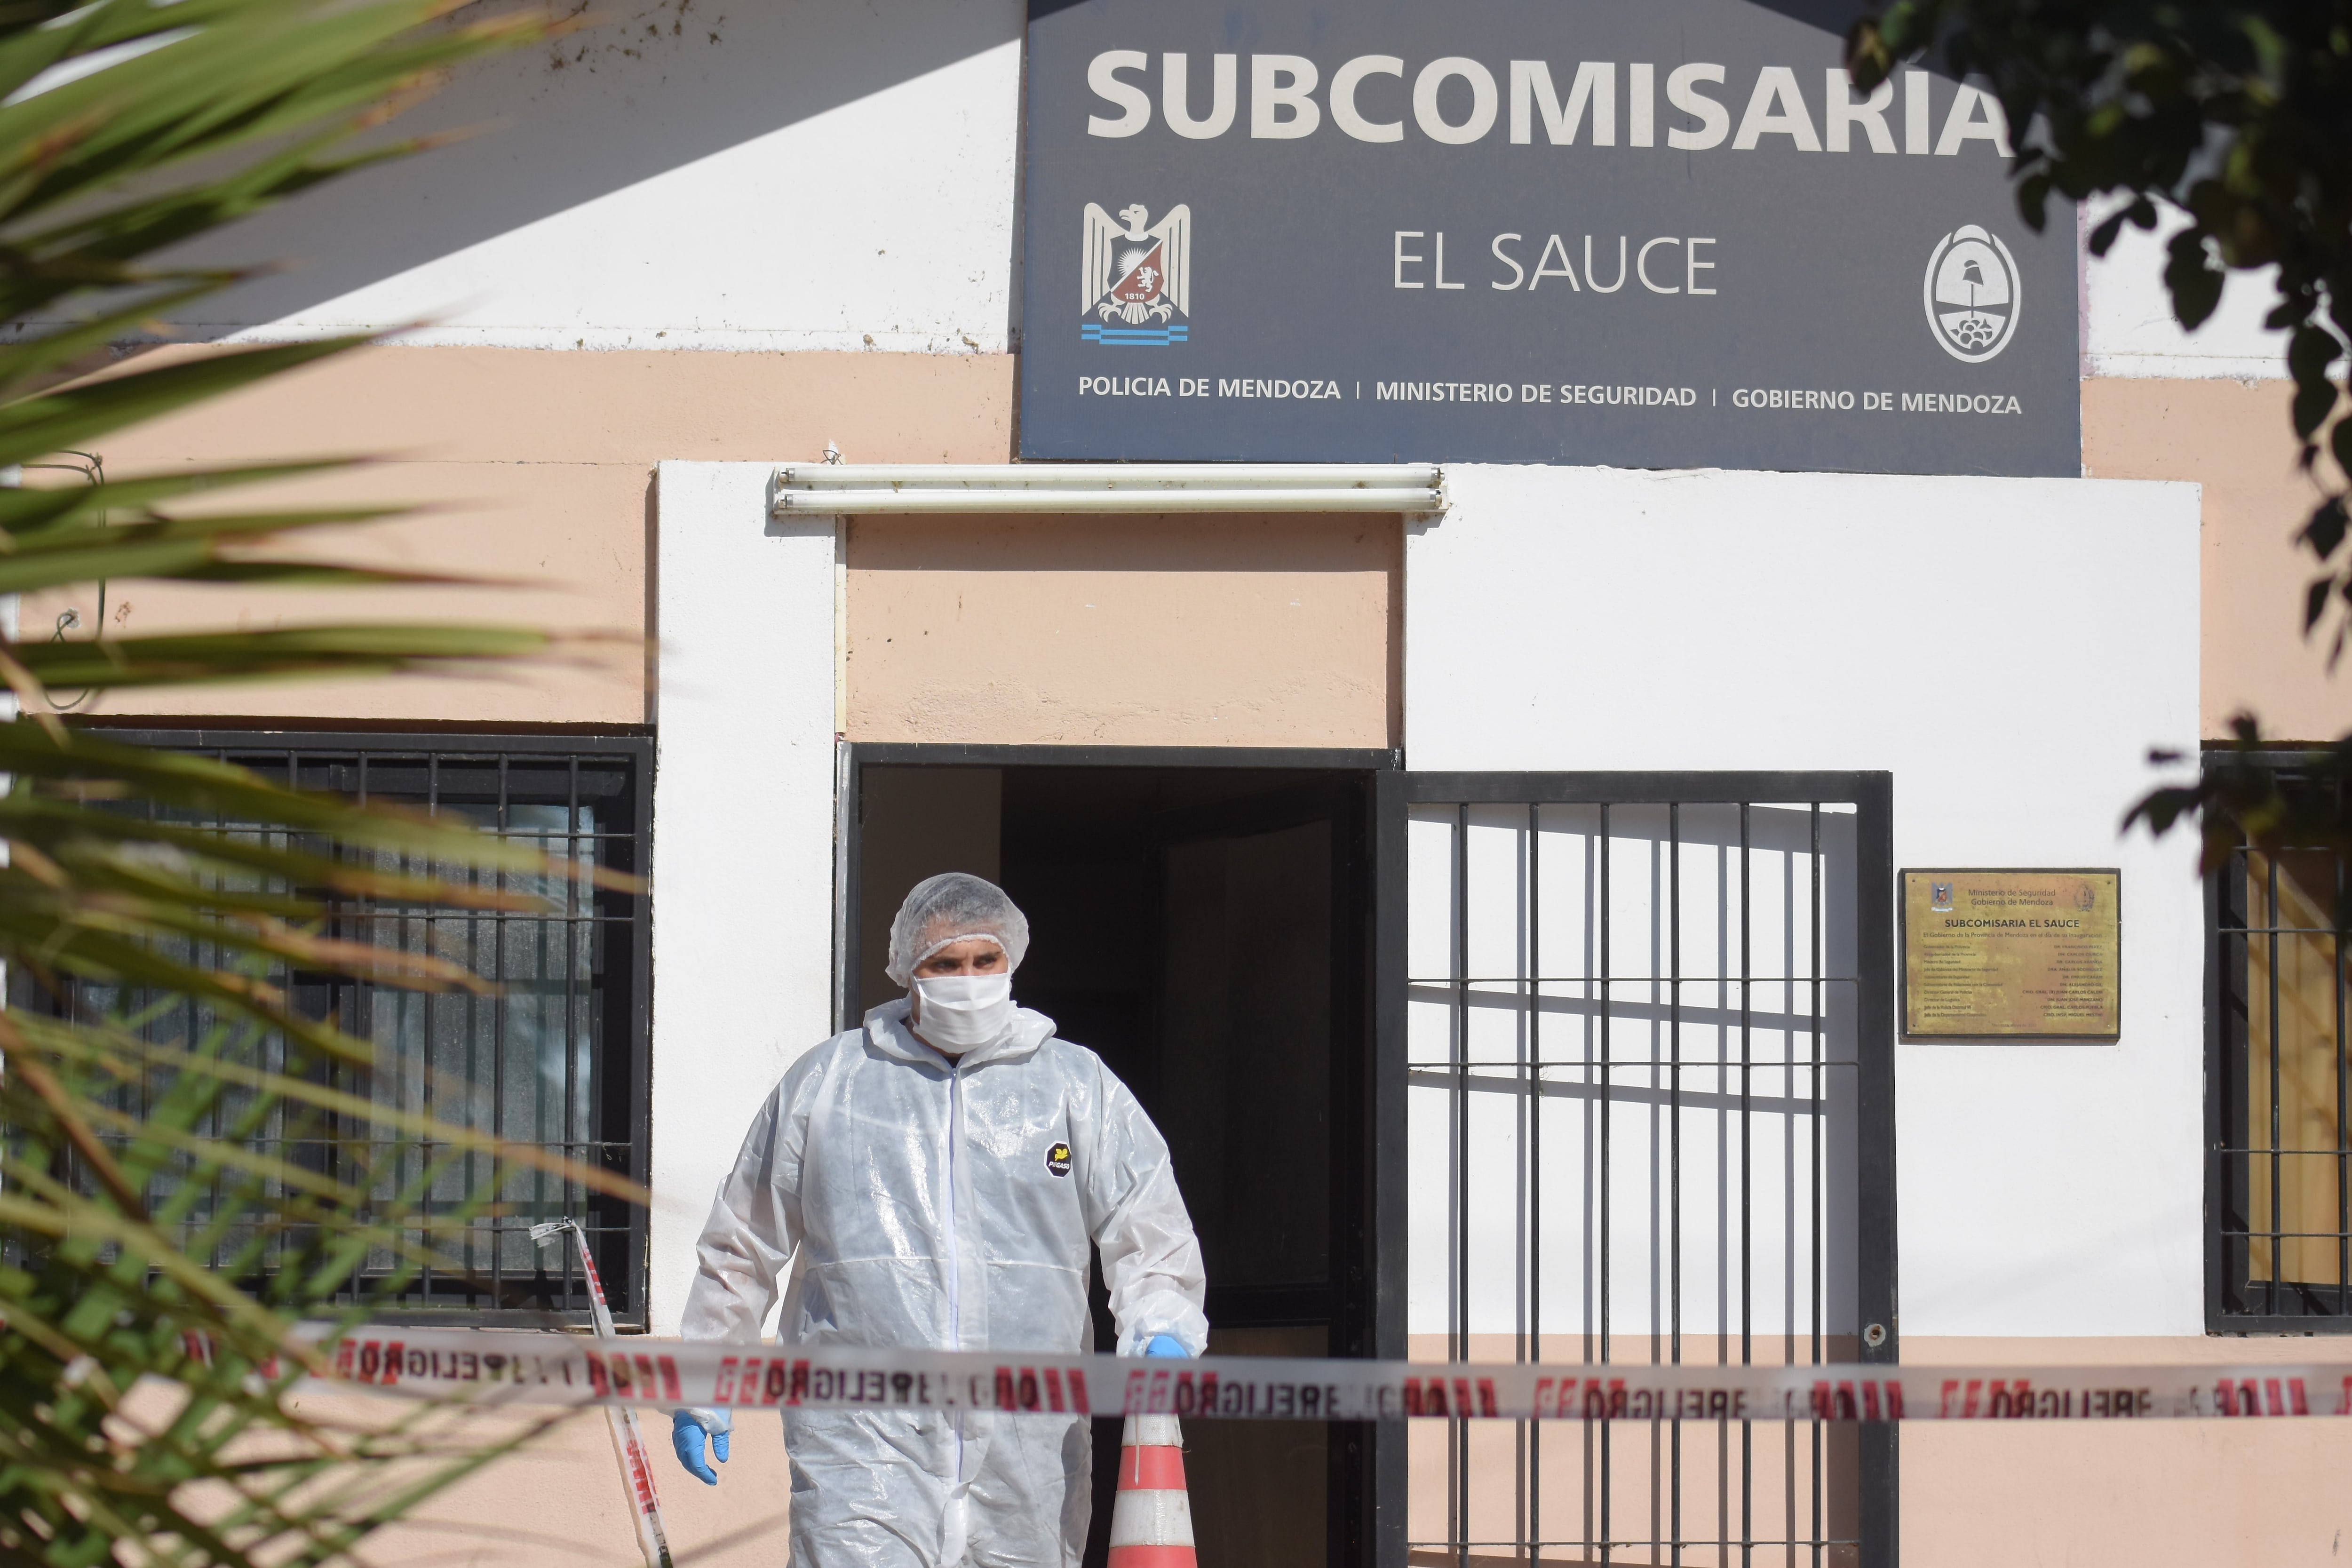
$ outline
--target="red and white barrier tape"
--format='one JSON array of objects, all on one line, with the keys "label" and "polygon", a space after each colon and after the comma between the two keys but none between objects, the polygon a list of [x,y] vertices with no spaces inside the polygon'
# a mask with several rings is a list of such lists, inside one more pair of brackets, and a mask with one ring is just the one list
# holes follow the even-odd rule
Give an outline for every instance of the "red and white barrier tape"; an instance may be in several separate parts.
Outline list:
[{"label": "red and white barrier tape", "polygon": [[646,1339],[595,1341],[552,1333],[391,1328],[352,1331],[331,1348],[334,1377],[308,1386],[500,1403],[837,1410],[900,1407],[1116,1416],[1165,1413],[1194,1417],[1354,1420],[1402,1417],[1603,1420],[2046,1420],[2313,1416],[2352,1417],[2352,1362],[2268,1364],[1954,1367],[1875,1365],[1715,1366],[1439,1363],[1213,1356],[1187,1361],[988,1352],[736,1345]]},{"label": "red and white barrier tape", "polygon": [[[635,1531],[646,1568],[674,1568],[656,1486],[635,1407],[614,1401],[604,1410],[615,1455],[628,1496]],[[617,1336],[585,1233],[575,1219],[534,1226],[530,1234],[535,1244],[556,1239],[568,1230],[574,1241],[591,1300],[593,1321],[600,1340],[612,1342]],[[620,1352],[608,1348],[591,1352],[610,1357]]]}]

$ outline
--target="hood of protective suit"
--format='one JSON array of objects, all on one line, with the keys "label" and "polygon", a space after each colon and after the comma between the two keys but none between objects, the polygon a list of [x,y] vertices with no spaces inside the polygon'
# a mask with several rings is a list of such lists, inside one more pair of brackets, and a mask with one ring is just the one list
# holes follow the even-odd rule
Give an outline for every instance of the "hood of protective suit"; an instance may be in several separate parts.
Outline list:
[{"label": "hood of protective suit", "polygon": [[[947,1059],[915,1034],[909,1024],[912,999],[904,995],[870,1009],[864,1017],[865,1033],[877,1049],[900,1060],[947,1067]],[[974,1047],[961,1056],[959,1066],[967,1070],[985,1064],[1020,1060],[1034,1055],[1045,1041],[1055,1037],[1056,1026],[1053,1018],[1031,1009],[1016,1006],[1010,1027],[989,1044]]]}]

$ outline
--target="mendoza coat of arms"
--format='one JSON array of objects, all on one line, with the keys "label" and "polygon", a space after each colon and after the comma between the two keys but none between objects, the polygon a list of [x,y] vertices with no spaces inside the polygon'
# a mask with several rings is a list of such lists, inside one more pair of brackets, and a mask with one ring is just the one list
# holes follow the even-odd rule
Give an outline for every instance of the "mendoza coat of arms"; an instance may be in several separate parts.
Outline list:
[{"label": "mendoza coat of arms", "polygon": [[1087,204],[1083,219],[1082,335],[1087,342],[1119,346],[1165,346],[1188,341],[1189,319],[1191,216],[1188,205],[1174,205],[1157,224],[1147,226],[1149,210],[1139,204],[1123,207],[1115,218],[1097,204]]}]

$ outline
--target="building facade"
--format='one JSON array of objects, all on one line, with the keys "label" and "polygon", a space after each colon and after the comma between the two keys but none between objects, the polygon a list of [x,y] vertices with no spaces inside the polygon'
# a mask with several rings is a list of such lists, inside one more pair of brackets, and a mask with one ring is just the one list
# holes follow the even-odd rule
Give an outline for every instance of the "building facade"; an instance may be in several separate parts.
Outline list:
[{"label": "building facade", "polygon": [[[1174,414],[1147,395],[1078,417],[1024,385],[1024,363],[1085,344],[1023,303],[1035,266],[1041,40],[1069,7],[891,0],[857,7],[658,0],[535,50],[471,67],[419,116],[491,133],[325,188],[220,238],[221,255],[298,260],[212,303],[163,353],[360,329],[387,341],[129,436],[109,470],[334,451],[379,460],[284,492],[419,508],[347,542],[353,557],[478,574],[434,610],[577,633],[557,658],[460,678],[192,690],[89,714],[171,743],[403,774],[408,792],[616,847],[653,885],[602,946],[510,973],[561,996],[563,1081],[535,1136],[622,1150],[655,1196],[603,1238],[632,1325],[675,1332],[702,1214],[756,1104],[797,1055],[884,996],[878,939],[904,887],[937,868],[999,877],[1036,920],[1024,994],[1113,1061],[1166,1124],[1210,1248],[1218,1348],[1300,1354],[2017,1363],[2296,1358],[2347,1324],[2336,963],[2297,918],[2328,868],[2242,864],[2209,889],[2188,840],[2119,830],[2160,746],[2193,753],[2246,708],[2290,742],[2335,737],[2344,703],[2298,625],[2305,498],[2258,281],[2193,337],[2170,324],[2154,237],[2071,261],[2065,374],[2064,468],[1491,459],[1405,415],[1393,461],[1440,465],[1442,507],[1297,510],[1276,478],[1170,489],[1164,509],[826,510],[804,475],[812,464],[1023,467],[1022,456],[1154,456]],[[2310,1424],[1874,1430],[1447,1429],[1272,1428],[1192,1433],[1202,1549],[1237,1562],[1693,1561],[1883,1562],[2326,1560],[2346,1524],[2343,1436]],[[1958,1043],[1901,1033],[1895,874],[1936,867],[2115,868],[2121,892],[2121,1023],[2107,1039]],[[384,1559],[628,1561],[632,1540],[595,1426],[433,1506]],[[787,1489],[780,1442],[762,1426],[709,1495],[665,1472],[675,1533],[733,1562],[774,1561]],[[142,589],[107,612],[110,628],[418,615],[411,595]],[[1308,437],[1189,455],[1359,465]],[[27,626],[97,604],[68,594],[25,605]],[[1826,29],[1800,65],[1810,94],[1837,54]],[[2319,1148],[2305,1178],[2261,1151]],[[1219,102],[1208,44],[1191,102]]]}]

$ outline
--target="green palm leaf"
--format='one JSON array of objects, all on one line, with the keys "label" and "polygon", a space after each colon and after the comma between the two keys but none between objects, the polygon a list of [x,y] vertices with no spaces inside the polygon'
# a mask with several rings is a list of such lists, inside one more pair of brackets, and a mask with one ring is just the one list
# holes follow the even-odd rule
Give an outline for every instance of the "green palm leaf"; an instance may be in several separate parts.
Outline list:
[{"label": "green palm leaf", "polygon": [[[390,674],[545,655],[562,645],[540,628],[397,622],[0,643],[0,672],[28,716],[0,723],[0,952],[16,984],[0,1035],[0,1563],[311,1564],[345,1559],[370,1532],[536,1429],[529,1422],[482,1432],[429,1406],[356,1427],[303,1414],[284,1394],[315,1356],[300,1321],[354,1322],[426,1270],[490,1292],[473,1262],[484,1225],[520,1203],[643,1197],[621,1173],[426,1112],[467,1104],[474,1086],[426,1077],[415,1104],[382,1091],[373,1042],[296,1005],[291,975],[473,995],[486,985],[450,953],[409,944],[403,921],[434,910],[527,914],[629,879],[419,813],[287,788],[227,763],[119,743],[58,720],[52,696],[231,680]],[[338,462],[249,463],[124,477],[104,472],[102,445],[130,428],[350,350],[357,337],[201,353],[58,381],[85,358],[247,274],[155,263],[159,252],[345,172],[426,145],[423,138],[356,144],[353,135],[458,62],[550,30],[537,16],[448,18],[446,0],[12,0],[0,5],[0,312],[19,325],[0,347],[0,468],[85,452],[90,481],[0,489],[0,594],[133,578],[251,585],[420,585],[460,579],[284,553],[283,539],[380,521],[383,508],[245,506],[238,487],[333,472]],[[138,1419],[124,1396],[142,1378],[166,1380],[177,1403]]]}]

